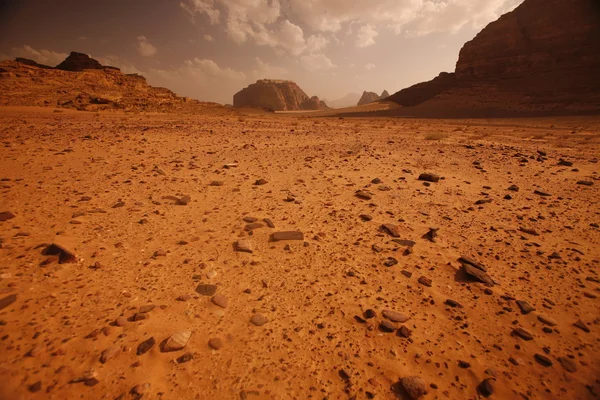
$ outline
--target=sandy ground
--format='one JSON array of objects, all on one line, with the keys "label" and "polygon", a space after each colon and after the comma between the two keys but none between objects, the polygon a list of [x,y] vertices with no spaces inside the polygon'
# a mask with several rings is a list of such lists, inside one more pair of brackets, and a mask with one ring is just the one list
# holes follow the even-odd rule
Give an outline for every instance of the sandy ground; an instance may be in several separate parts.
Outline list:
[{"label": "sandy ground", "polygon": [[[410,399],[398,379],[416,375],[424,382],[425,399],[475,399],[486,394],[481,382],[491,383],[495,399],[595,399],[600,395],[600,229],[599,186],[600,118],[493,120],[344,119],[285,116],[194,117],[179,115],[101,114],[0,108],[0,212],[7,220],[0,222],[0,398],[5,399],[399,399]],[[491,285],[470,279],[458,259],[465,255],[486,266]],[[57,257],[41,255],[47,244],[59,243],[76,256],[75,262],[58,264]],[[273,241],[271,235],[280,231],[301,231],[305,239]],[[177,332],[191,332],[184,349],[168,351]],[[417,179],[423,171],[440,175],[439,182],[424,182]],[[396,323],[382,315],[385,309],[402,314]],[[252,246],[252,253],[238,251],[237,241]],[[432,227],[439,228],[433,241],[424,236]],[[536,310],[521,309],[517,301],[525,301]],[[386,232],[381,224],[395,225]]]}]

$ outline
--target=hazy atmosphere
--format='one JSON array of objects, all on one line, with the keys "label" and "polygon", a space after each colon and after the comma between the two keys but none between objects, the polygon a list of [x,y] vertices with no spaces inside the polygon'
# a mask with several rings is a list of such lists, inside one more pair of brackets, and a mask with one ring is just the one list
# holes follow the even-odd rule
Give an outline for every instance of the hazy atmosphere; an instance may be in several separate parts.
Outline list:
[{"label": "hazy atmosphere", "polygon": [[487,24],[518,5],[523,0],[375,0],[371,1],[323,0],[187,0],[109,1],[95,2],[68,0],[52,1],[27,0],[0,2],[0,59],[23,57],[53,66],[59,63],[72,51],[86,52],[104,64],[118,67],[127,73],[139,73],[147,77],[150,84],[169,88],[179,94],[207,101],[230,103],[235,92],[260,78],[294,79],[307,93],[329,101],[366,90],[380,93],[385,89],[392,93],[412,84],[430,79],[442,71],[453,71],[460,48]]}]

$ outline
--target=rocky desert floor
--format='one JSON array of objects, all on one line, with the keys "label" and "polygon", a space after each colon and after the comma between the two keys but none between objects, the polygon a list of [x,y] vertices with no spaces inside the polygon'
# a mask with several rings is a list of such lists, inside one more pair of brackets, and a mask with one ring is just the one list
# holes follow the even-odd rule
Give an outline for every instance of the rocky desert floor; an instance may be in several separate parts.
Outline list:
[{"label": "rocky desert floor", "polygon": [[486,120],[435,120],[247,115],[106,114],[0,107],[0,399],[395,399],[592,399],[600,397],[600,202],[599,197],[600,117]]}]

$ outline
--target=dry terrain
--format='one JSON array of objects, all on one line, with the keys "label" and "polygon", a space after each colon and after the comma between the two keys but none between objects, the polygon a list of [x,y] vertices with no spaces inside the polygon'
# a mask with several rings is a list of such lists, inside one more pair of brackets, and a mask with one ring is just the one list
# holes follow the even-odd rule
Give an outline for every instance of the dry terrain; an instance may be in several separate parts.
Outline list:
[{"label": "dry terrain", "polygon": [[485,120],[425,120],[398,118],[346,118],[285,115],[95,113],[46,109],[1,107],[0,116],[0,399],[407,399],[424,394],[423,399],[592,399],[600,397],[600,218],[599,197],[600,117]]}]

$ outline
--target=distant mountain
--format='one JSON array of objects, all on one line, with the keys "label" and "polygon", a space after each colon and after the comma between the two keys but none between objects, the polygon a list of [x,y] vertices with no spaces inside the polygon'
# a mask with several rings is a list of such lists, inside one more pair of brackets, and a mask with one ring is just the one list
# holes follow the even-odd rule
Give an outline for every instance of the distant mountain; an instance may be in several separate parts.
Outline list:
[{"label": "distant mountain", "polygon": [[233,100],[233,105],[235,108],[246,107],[250,107],[268,109],[278,111],[311,110],[322,110],[329,107],[316,96],[310,97],[293,81],[285,80],[264,79],[252,84],[235,94]]},{"label": "distant mountain", "polygon": [[384,90],[381,95],[381,96],[374,92],[370,92],[364,91],[362,95],[357,104],[358,106],[371,103],[389,97],[389,93],[385,90]]}]

